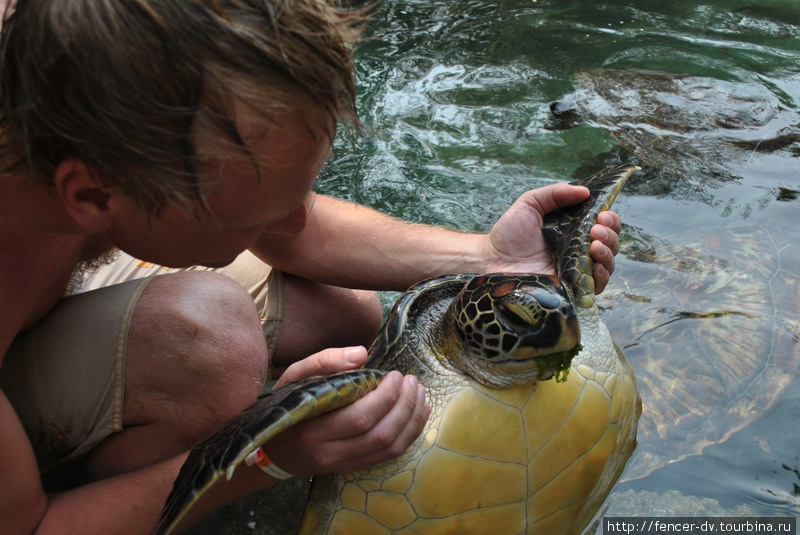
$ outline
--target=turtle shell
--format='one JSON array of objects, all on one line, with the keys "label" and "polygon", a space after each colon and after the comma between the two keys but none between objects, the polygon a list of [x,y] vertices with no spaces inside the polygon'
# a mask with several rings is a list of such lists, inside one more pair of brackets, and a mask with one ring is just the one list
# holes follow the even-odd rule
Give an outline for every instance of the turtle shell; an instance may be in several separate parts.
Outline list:
[{"label": "turtle shell", "polygon": [[351,474],[315,478],[299,534],[303,535],[364,533],[379,535],[504,533],[509,534],[580,533],[596,512],[619,475],[633,447],[638,399],[629,370],[596,373],[587,366],[572,369],[565,382],[547,381],[504,389],[487,388],[477,383],[448,379],[427,387],[434,410],[422,437],[402,456],[389,463]]},{"label": "turtle shell", "polygon": [[724,441],[770,408],[800,367],[800,318],[800,274],[791,270],[800,264],[800,249],[788,233],[753,223],[743,222],[681,232],[679,249],[669,245],[669,236],[659,239],[628,228],[613,280],[599,300],[604,316],[635,368],[643,400],[643,411],[638,434],[639,446],[625,473],[624,479],[641,478],[664,465],[702,452],[705,447]]}]

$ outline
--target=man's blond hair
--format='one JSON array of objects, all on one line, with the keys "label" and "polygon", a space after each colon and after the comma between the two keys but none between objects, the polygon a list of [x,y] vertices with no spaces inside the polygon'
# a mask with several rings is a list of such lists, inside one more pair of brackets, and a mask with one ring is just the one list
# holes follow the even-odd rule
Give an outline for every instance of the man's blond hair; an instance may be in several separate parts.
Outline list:
[{"label": "man's blond hair", "polygon": [[309,127],[323,127],[331,138],[340,119],[357,125],[352,48],[364,19],[361,13],[344,10],[320,0],[17,0],[5,15],[0,43],[0,126],[4,172],[24,172],[50,182],[58,165],[68,157],[84,161],[96,175],[134,198],[150,214],[176,202],[192,205],[204,202],[204,188],[197,178],[198,157],[193,142],[193,129],[201,115],[234,144],[247,151],[232,118],[232,98],[269,103],[270,110],[287,110],[301,115]]}]

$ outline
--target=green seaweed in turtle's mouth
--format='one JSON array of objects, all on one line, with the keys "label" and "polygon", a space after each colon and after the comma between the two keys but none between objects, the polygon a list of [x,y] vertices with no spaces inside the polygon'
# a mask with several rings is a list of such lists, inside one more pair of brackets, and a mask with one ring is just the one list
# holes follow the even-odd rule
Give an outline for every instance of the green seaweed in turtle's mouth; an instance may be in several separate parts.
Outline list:
[{"label": "green seaweed in turtle's mouth", "polygon": [[554,378],[557,383],[566,382],[572,360],[583,348],[582,344],[578,344],[570,350],[538,357],[537,360],[540,364],[538,369],[540,370],[538,380],[544,380]]},{"label": "green seaweed in turtle's mouth", "polygon": [[490,368],[494,369],[496,374],[510,378],[517,377],[518,381],[512,379],[501,384],[505,386],[526,382],[532,379],[542,381],[554,378],[558,383],[566,381],[572,359],[584,348],[581,344],[566,350],[524,359],[511,359],[493,362]]}]

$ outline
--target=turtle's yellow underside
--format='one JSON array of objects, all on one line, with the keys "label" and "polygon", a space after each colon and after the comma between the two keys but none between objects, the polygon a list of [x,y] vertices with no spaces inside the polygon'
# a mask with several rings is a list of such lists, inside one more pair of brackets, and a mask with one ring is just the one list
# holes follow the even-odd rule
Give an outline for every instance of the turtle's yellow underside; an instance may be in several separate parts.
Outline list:
[{"label": "turtle's yellow underside", "polygon": [[[336,505],[313,496],[301,529],[301,535],[395,535],[577,533],[586,524],[610,489],[634,445],[635,406],[638,402],[632,378],[628,373],[599,374],[581,365],[572,367],[565,383],[550,381],[497,390],[471,383],[452,388],[450,399],[440,399],[421,439],[401,458],[363,472],[337,477],[335,487],[327,490],[341,497]],[[430,396],[448,397],[447,389],[429,389]]]}]

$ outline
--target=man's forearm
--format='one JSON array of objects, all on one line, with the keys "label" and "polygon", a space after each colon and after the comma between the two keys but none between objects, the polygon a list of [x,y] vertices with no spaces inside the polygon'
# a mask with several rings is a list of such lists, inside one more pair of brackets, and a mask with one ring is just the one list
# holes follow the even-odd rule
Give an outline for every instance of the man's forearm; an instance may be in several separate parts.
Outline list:
[{"label": "man's forearm", "polygon": [[153,527],[180,466],[181,459],[174,459],[143,469],[91,483],[66,492],[51,495],[45,515],[35,533],[41,535],[71,533],[94,534],[148,534]]},{"label": "man's forearm", "polygon": [[[150,535],[185,455],[143,469],[102,480],[51,496],[46,513],[35,534],[42,535],[73,533],[105,535]],[[185,528],[204,516],[237,499],[274,483],[273,479],[259,470],[242,466],[236,471],[233,479],[218,485],[192,508],[190,514],[180,527]]]},{"label": "man's forearm", "polygon": [[484,236],[398,220],[366,207],[324,196],[318,195],[309,212],[307,223],[302,233],[292,239],[267,234],[252,250],[256,255],[277,268],[301,277],[333,285],[367,289],[403,290],[420,280],[444,273],[478,271],[482,269]]}]

